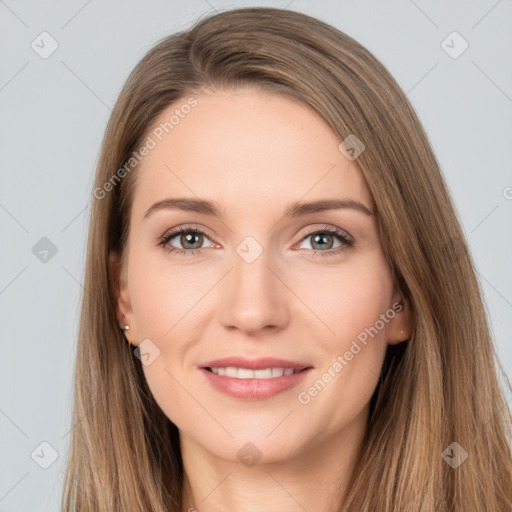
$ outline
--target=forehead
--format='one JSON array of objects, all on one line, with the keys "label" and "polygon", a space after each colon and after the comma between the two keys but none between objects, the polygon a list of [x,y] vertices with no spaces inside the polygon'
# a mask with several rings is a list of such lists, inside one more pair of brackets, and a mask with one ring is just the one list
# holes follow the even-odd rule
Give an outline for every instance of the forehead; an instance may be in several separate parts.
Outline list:
[{"label": "forehead", "polygon": [[361,173],[354,162],[347,159],[337,148],[341,141],[320,116],[303,103],[285,96],[249,88],[230,92],[218,92],[194,97],[196,104],[190,108],[181,108],[188,103],[185,98],[169,106],[159,117],[149,132],[155,144],[141,162],[133,204],[133,213],[139,216],[153,203],[169,197],[196,196],[213,199],[238,212],[244,209],[256,211],[303,199],[308,200],[334,196],[349,197],[370,206],[371,198]]}]

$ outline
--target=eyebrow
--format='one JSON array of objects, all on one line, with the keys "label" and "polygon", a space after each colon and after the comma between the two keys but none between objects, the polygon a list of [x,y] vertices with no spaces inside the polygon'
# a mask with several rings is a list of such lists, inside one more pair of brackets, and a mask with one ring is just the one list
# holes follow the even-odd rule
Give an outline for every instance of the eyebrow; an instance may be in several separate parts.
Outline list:
[{"label": "eyebrow", "polygon": [[[293,203],[285,209],[283,216],[297,217],[328,210],[341,209],[352,209],[371,217],[375,214],[372,209],[357,201],[350,199],[325,199],[314,201]],[[191,211],[221,218],[224,217],[224,211],[218,202],[200,199],[186,198],[169,198],[157,202],[150,207],[145,213],[143,218],[146,219],[158,211],[171,209],[172,210]]]}]

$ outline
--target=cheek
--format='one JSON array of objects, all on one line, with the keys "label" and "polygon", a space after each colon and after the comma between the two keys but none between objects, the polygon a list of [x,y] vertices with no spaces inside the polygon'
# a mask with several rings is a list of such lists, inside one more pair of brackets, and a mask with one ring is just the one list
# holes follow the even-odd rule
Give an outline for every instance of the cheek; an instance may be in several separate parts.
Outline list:
[{"label": "cheek", "polygon": [[[205,413],[201,398],[193,382],[185,381],[181,372],[176,370],[169,359],[169,351],[166,347],[150,365],[143,365],[144,376],[155,401],[168,419],[181,431],[194,432],[198,424],[204,424],[209,418]],[[208,429],[214,429],[216,425],[208,424]],[[173,350],[171,357],[177,357]],[[198,401],[191,398],[199,396]]]},{"label": "cheek", "polygon": [[315,341],[321,364],[317,371],[298,391],[297,401],[307,410],[316,412],[315,417],[324,419],[326,426],[335,430],[339,425],[350,422],[368,403],[377,385],[387,347],[387,336],[388,324],[394,314],[388,310],[392,291],[392,280],[387,268],[379,258],[370,265],[353,266],[349,268],[341,266],[326,279],[324,270],[320,281],[320,272],[317,281],[325,284],[321,287],[310,286],[316,276],[310,274],[308,280],[301,283],[302,291],[309,299],[308,304],[318,315],[329,329],[326,335],[318,336]]},{"label": "cheek", "polygon": [[[177,264],[172,269],[162,257],[149,258],[147,254],[140,253],[131,255],[129,275],[131,304],[137,323],[138,341],[147,340],[151,342],[141,346],[141,351],[144,355],[144,346],[148,348],[150,363],[141,365],[146,379],[155,400],[166,415],[180,429],[193,429],[194,423],[191,418],[196,421],[204,416],[204,410],[199,406],[192,412],[191,394],[197,396],[200,390],[195,389],[196,382],[186,374],[193,362],[190,355],[190,351],[200,338],[200,323],[196,319],[201,316],[201,299],[215,283],[215,276],[211,274],[200,277],[196,273]],[[190,414],[182,414],[186,409]]]},{"label": "cheek", "polygon": [[171,266],[162,255],[166,253],[161,254],[157,252],[153,255],[135,253],[131,261],[130,288],[131,303],[137,322],[137,327],[140,337],[154,339],[156,343],[163,343],[173,335],[174,331],[189,320],[188,313],[192,312],[202,297],[214,283],[211,273],[200,277],[182,264]]},{"label": "cheek", "polygon": [[[386,339],[388,323],[379,320],[389,307],[393,289],[391,273],[378,253],[353,263],[341,264],[337,267],[323,268],[313,266],[296,281],[294,292],[302,299],[317,318],[314,324],[320,326],[325,334],[320,336],[325,340],[325,349],[329,352],[336,352],[350,346],[351,341],[358,338],[363,341],[369,330],[374,334],[370,339]],[[371,328],[377,325],[377,332]]]}]

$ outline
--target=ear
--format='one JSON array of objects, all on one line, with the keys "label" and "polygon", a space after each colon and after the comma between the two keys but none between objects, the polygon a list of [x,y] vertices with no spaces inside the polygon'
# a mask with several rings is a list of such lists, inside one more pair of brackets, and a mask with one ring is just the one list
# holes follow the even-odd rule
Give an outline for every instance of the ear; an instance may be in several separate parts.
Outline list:
[{"label": "ear", "polygon": [[405,298],[396,285],[390,307],[396,313],[390,321],[388,325],[388,330],[387,334],[388,338],[388,344],[392,345],[396,345],[408,340],[410,338],[412,331],[412,318],[411,307],[408,300]]},{"label": "ear", "polygon": [[129,325],[130,329],[124,332],[125,337],[131,344],[135,344],[137,328],[134,315],[132,310],[130,301],[127,277],[127,269],[122,267],[120,253],[112,251],[109,256],[109,267],[111,279],[110,284],[115,301],[116,307],[117,320],[119,326]]}]

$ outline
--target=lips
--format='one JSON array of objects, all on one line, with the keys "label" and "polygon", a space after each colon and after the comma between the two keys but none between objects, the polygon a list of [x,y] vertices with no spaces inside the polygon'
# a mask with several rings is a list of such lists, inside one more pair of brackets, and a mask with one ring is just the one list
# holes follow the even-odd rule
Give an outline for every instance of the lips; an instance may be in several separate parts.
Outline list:
[{"label": "lips", "polygon": [[282,359],[269,357],[253,359],[242,357],[229,357],[221,359],[209,361],[201,365],[201,368],[211,369],[212,368],[226,368],[228,367],[243,368],[254,370],[261,370],[269,368],[276,368],[293,369],[295,373],[311,367],[313,367],[309,364]]},{"label": "lips", "polygon": [[296,386],[312,371],[313,367],[305,363],[275,358],[264,358],[252,359],[241,357],[230,357],[206,362],[200,366],[201,372],[215,389],[231,397],[249,400],[261,400],[269,398]]}]

